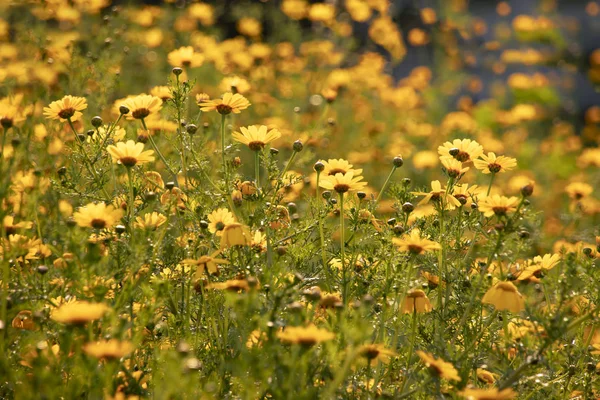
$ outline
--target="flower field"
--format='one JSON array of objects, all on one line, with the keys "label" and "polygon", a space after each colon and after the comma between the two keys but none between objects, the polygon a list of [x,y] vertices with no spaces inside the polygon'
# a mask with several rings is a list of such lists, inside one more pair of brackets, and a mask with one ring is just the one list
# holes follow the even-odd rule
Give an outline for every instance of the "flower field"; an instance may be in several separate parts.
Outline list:
[{"label": "flower field", "polygon": [[578,35],[600,38],[600,3],[581,2],[579,19],[561,14],[559,1],[532,1],[536,12],[520,13],[512,2],[494,2],[492,23],[473,12],[467,0],[447,0],[404,10],[401,1],[367,0],[156,1],[151,3],[103,0],[7,0],[0,6],[0,399],[600,399],[600,185],[600,103],[576,101],[581,81],[592,93],[600,86],[600,47],[585,53],[573,39]]}]

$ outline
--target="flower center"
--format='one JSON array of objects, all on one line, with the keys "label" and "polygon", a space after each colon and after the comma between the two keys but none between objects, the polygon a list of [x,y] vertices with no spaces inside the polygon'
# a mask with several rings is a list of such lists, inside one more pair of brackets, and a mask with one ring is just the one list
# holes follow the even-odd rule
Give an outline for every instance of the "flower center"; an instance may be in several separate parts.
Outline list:
[{"label": "flower center", "polygon": [[415,254],[419,254],[423,251],[423,247],[421,245],[415,244],[410,244],[407,246],[410,253]]},{"label": "flower center", "polygon": [[185,67],[187,67],[191,65],[191,60],[184,60],[183,62],[182,60],[182,65]]},{"label": "flower center", "polygon": [[340,168],[333,168],[335,169],[331,169],[328,174],[330,176],[335,176],[335,174],[339,173],[346,174],[347,171],[344,170]]},{"label": "flower center", "polygon": [[463,205],[467,203],[467,196],[463,194],[457,194],[453,196]]},{"label": "flower center", "polygon": [[0,125],[5,129],[7,129],[13,126],[13,122],[12,118],[6,117],[2,117],[0,120]]},{"label": "flower center", "polygon": [[75,113],[75,112],[74,108],[66,108],[58,112],[58,116],[62,119],[68,119],[74,115]]},{"label": "flower center", "polygon": [[503,206],[494,206],[496,207],[492,207],[492,209],[496,215],[500,216],[502,215],[506,215],[507,211],[507,207]]},{"label": "flower center", "polygon": [[496,173],[500,171],[502,167],[502,166],[496,163],[492,163],[488,165],[488,168],[491,173]]},{"label": "flower center", "polygon": [[364,351],[364,355],[367,359],[371,360],[376,358],[379,356],[380,352],[378,349],[374,348],[369,348]]},{"label": "flower center", "polygon": [[102,219],[94,218],[96,219],[92,219],[91,224],[92,227],[96,229],[103,229],[106,225],[106,221]]},{"label": "flower center", "polygon": [[119,160],[123,166],[124,165],[126,167],[132,167],[136,165],[137,163],[137,159],[134,157],[128,156],[124,156],[126,157],[121,157]]},{"label": "flower center", "polygon": [[220,104],[216,106],[216,108],[217,112],[223,115],[226,115],[231,113],[232,111],[232,107],[228,105],[224,104]]},{"label": "flower center", "polygon": [[266,144],[260,141],[253,141],[249,143],[248,146],[252,151],[259,151],[263,149],[265,145]]},{"label": "flower center", "polygon": [[350,188],[351,187],[347,184],[339,183],[334,186],[334,190],[339,193],[343,193],[347,192]]},{"label": "flower center", "polygon": [[149,110],[146,108],[138,108],[132,112],[132,116],[136,119],[142,119],[146,117],[150,114],[150,110]]},{"label": "flower center", "polygon": [[462,151],[460,151],[453,157],[457,160],[463,162],[470,160],[470,156],[469,153]]},{"label": "flower center", "polygon": [[222,231],[224,229],[225,225],[222,221],[220,221],[216,223],[215,227],[217,231]]}]

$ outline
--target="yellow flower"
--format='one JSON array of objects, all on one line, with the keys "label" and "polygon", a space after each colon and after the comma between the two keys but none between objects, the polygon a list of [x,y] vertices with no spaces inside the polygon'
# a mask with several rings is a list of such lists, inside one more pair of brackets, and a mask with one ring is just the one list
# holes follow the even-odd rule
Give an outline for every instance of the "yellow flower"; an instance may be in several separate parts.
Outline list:
[{"label": "yellow flower", "polygon": [[309,11],[309,19],[313,21],[323,22],[327,22],[332,20],[335,16],[335,7],[330,4],[317,3],[312,5]]},{"label": "yellow flower", "polygon": [[399,251],[405,252],[409,252],[412,254],[423,254],[421,253],[442,249],[439,243],[426,239],[421,237],[419,229],[413,229],[410,234],[406,234],[401,238],[392,238],[392,243],[398,247]]},{"label": "yellow flower", "polygon": [[254,18],[244,17],[237,22],[237,30],[243,35],[251,37],[258,37],[262,32],[262,27],[260,22]]},{"label": "yellow flower", "polygon": [[498,374],[493,373],[482,368],[477,368],[476,372],[477,378],[479,381],[490,384],[494,384],[498,378]]},{"label": "yellow flower", "polygon": [[468,184],[460,184],[453,187],[452,195],[460,202],[462,206],[470,207],[473,201],[477,201],[478,196],[481,192],[483,190],[476,185],[469,186]]},{"label": "yellow flower", "polygon": [[417,354],[421,359],[425,365],[429,368],[431,372],[440,377],[450,380],[461,381],[461,379],[458,372],[452,364],[441,359],[435,359],[432,354],[426,353],[422,351],[416,351]]},{"label": "yellow flower", "polygon": [[167,220],[167,217],[161,214],[156,212],[146,213],[143,217],[137,216],[135,226],[142,229],[151,229],[153,230],[164,224]]},{"label": "yellow flower", "polygon": [[96,204],[90,203],[82,207],[80,207],[78,211],[74,213],[73,217],[78,226],[83,227],[89,227],[97,229],[103,229],[112,227],[114,225],[123,217],[124,211],[111,205],[107,205],[102,202]]},{"label": "yellow flower", "polygon": [[420,205],[424,205],[432,201],[436,203],[441,203],[442,207],[446,209],[453,209],[462,205],[453,195],[446,193],[446,189],[442,189],[440,181],[435,180],[431,182],[432,191],[428,193],[426,192],[412,192],[412,194],[417,195],[422,195],[426,196],[417,204]]},{"label": "yellow flower", "polygon": [[196,265],[197,267],[195,277],[195,281],[201,278],[205,271],[208,271],[209,274],[214,274],[218,272],[218,264],[229,264],[229,261],[213,257],[218,253],[216,252],[211,255],[202,256],[198,259],[186,259],[182,261],[182,264],[187,265]]},{"label": "yellow flower", "polygon": [[495,215],[500,216],[504,216],[510,212],[516,211],[517,206],[518,202],[518,198],[513,196],[509,198],[504,196],[496,195],[492,195],[484,198],[478,203],[478,207],[479,211],[483,213],[485,217],[491,217]]},{"label": "yellow flower", "polygon": [[212,283],[207,285],[207,289],[223,290],[235,292],[248,291],[250,288],[249,282],[247,280],[234,279],[223,282]]},{"label": "yellow flower", "polygon": [[133,351],[133,345],[127,341],[121,341],[114,339],[104,340],[85,344],[81,347],[85,353],[96,358],[102,359],[113,360],[119,359],[129,354]]},{"label": "yellow flower", "polygon": [[587,183],[579,182],[573,182],[565,187],[565,191],[571,199],[576,200],[580,200],[590,195],[593,191],[593,187]]},{"label": "yellow flower", "polygon": [[[248,92],[251,88],[250,83],[245,79],[238,76],[232,76],[230,77],[226,77],[221,81],[220,85],[220,89],[226,92],[239,93],[243,95]],[[196,96],[197,100],[198,100],[198,95]]]},{"label": "yellow flower", "polygon": [[361,169],[355,169],[352,164],[350,164],[347,160],[341,159],[330,159],[326,161],[322,160],[324,168],[321,174],[327,176],[331,175],[335,175],[339,173],[345,174],[352,171],[356,177],[361,174],[363,170]]},{"label": "yellow flower", "polygon": [[249,246],[251,243],[251,234],[247,226],[243,225],[239,223],[232,223],[225,226],[222,232],[220,244],[220,249],[223,249],[238,245],[241,246]]},{"label": "yellow flower", "polygon": [[294,344],[300,344],[309,347],[322,342],[332,340],[335,338],[335,334],[324,329],[318,328],[312,324],[306,327],[287,327],[282,331],[277,333],[277,336],[281,341]]},{"label": "yellow flower", "polygon": [[203,101],[199,104],[201,111],[216,111],[222,115],[226,115],[232,113],[238,114],[243,110],[247,108],[252,104],[248,101],[245,97],[238,93],[234,94],[230,92],[224,94],[222,99],[208,100]]},{"label": "yellow flower", "polygon": [[144,151],[144,143],[136,143],[132,140],[129,140],[125,143],[119,142],[115,145],[109,145],[107,148],[108,153],[112,156],[113,163],[121,164],[128,168],[132,167],[139,164],[142,164],[154,161],[153,150]]},{"label": "yellow flower", "polygon": [[517,165],[516,159],[504,156],[496,156],[494,152],[489,152],[487,156],[483,154],[481,155],[481,159],[474,160],[474,166],[485,174],[505,172],[514,169]]},{"label": "yellow flower", "polygon": [[263,125],[254,125],[246,127],[240,127],[241,132],[234,132],[232,135],[233,139],[248,146],[253,151],[260,151],[268,144],[281,137],[281,133],[276,129],[268,130],[267,126]]},{"label": "yellow flower", "polygon": [[93,303],[85,301],[73,301],[75,302],[65,303],[52,311],[50,316],[54,321],[67,324],[81,325],[91,321],[100,319],[104,314],[110,310],[110,307],[102,303]]},{"label": "yellow flower", "polygon": [[209,232],[221,236],[223,230],[226,226],[230,224],[235,223],[235,219],[232,213],[228,210],[224,208],[219,208],[208,215],[209,226],[208,227]]},{"label": "yellow flower", "polygon": [[482,299],[482,303],[491,304],[498,310],[506,310],[517,313],[525,309],[525,306],[523,297],[513,283],[501,281],[496,284],[487,291]]},{"label": "yellow flower", "polygon": [[452,142],[447,142],[438,147],[438,154],[442,157],[446,156],[451,157],[463,163],[474,160],[483,154],[483,147],[475,141],[470,139],[456,139]]},{"label": "yellow flower", "polygon": [[5,232],[7,236],[14,234],[20,229],[30,229],[34,224],[30,221],[22,221],[18,223],[14,224],[14,217],[8,215],[3,218],[3,224]]},{"label": "yellow flower", "polygon": [[358,351],[359,355],[365,358],[373,365],[378,364],[376,363],[381,362],[385,364],[389,363],[390,358],[398,356],[395,352],[387,348],[381,344],[366,344],[361,346]]},{"label": "yellow flower", "polygon": [[44,108],[44,114],[47,119],[53,120],[58,119],[62,122],[67,120],[78,121],[82,114],[81,111],[87,108],[87,103],[86,98],[67,95],[61,99],[53,102],[47,107]]},{"label": "yellow flower", "polygon": [[173,98],[173,96],[171,90],[168,86],[156,86],[149,91],[151,95],[159,98],[164,102],[168,100]]},{"label": "yellow flower", "polygon": [[431,312],[433,308],[429,300],[424,291],[417,289],[413,289],[408,292],[404,300],[402,308],[402,312],[406,314],[419,313],[424,313]]},{"label": "yellow flower", "polygon": [[201,54],[194,51],[193,47],[189,46],[185,46],[170,52],[167,57],[169,64],[174,67],[190,67],[194,68],[202,65],[204,61],[204,56]]},{"label": "yellow flower", "polygon": [[21,310],[13,319],[11,325],[13,328],[27,330],[31,331],[36,329],[36,326],[33,320],[33,316],[31,310]]},{"label": "yellow flower", "polygon": [[546,254],[543,256],[537,256],[531,261],[528,264],[523,271],[519,274],[517,279],[520,281],[528,279],[539,274],[540,272],[549,270],[558,264],[561,260],[560,254]]},{"label": "yellow flower", "polygon": [[473,388],[468,388],[458,394],[464,397],[468,400],[499,400],[512,399],[516,398],[517,394],[510,388],[500,390],[496,388],[483,389]]},{"label": "yellow flower", "polygon": [[469,170],[469,167],[463,167],[463,163],[449,156],[444,156],[440,158],[443,168],[448,176],[451,178],[460,178],[463,174]]},{"label": "yellow flower", "polygon": [[129,109],[129,113],[126,114],[127,119],[131,120],[136,119],[144,119],[159,112],[162,107],[162,100],[156,96],[144,94],[141,95],[129,97],[123,101],[122,105]]},{"label": "yellow flower", "polygon": [[353,191],[357,191],[361,190],[365,188],[367,184],[366,182],[362,182],[363,176],[354,176],[354,171],[349,171],[345,174],[339,173],[332,175],[326,176],[320,180],[319,185],[321,187],[330,190],[334,190],[340,194]]}]

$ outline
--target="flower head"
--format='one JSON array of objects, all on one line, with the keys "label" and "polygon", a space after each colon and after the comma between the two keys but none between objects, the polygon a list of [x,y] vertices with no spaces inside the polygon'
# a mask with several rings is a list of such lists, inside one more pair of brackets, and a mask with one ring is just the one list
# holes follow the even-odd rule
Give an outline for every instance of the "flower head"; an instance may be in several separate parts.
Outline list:
[{"label": "flower head", "polygon": [[282,331],[277,333],[277,336],[281,341],[294,344],[300,344],[304,346],[312,346],[316,344],[334,339],[335,334],[327,330],[318,328],[312,324],[306,327],[287,327]]},{"label": "flower head", "polygon": [[447,142],[443,145],[438,147],[438,154],[442,157],[451,157],[463,163],[474,160],[483,154],[483,147],[478,143],[470,139],[456,139],[452,142]]},{"label": "flower head", "polygon": [[73,301],[75,302],[65,303],[55,309],[51,313],[51,317],[54,321],[67,324],[80,325],[84,324],[88,322],[100,319],[111,308],[107,305],[102,303],[93,303],[85,301]]},{"label": "flower head", "polygon": [[390,358],[397,356],[395,352],[387,348],[381,344],[366,344],[361,346],[358,351],[360,356],[365,358],[373,365],[378,364],[376,363],[381,362],[385,364],[389,363]]},{"label": "flower head", "polygon": [[102,202],[96,204],[90,203],[82,207],[80,207],[78,211],[74,213],[73,217],[78,226],[83,227],[89,227],[97,229],[106,229],[111,227],[114,225],[123,217],[124,211],[111,205],[107,205]]},{"label": "flower head", "polygon": [[157,113],[162,107],[162,100],[156,96],[143,94],[137,96],[129,97],[123,101],[122,105],[129,109],[129,113],[126,114],[127,119],[131,120],[138,119],[144,119]]},{"label": "flower head", "polygon": [[442,188],[440,181],[435,180],[431,182],[432,192],[414,192],[411,194],[417,195],[421,195],[425,196],[417,205],[424,205],[431,201],[442,204],[443,207],[447,209],[453,209],[462,205],[459,200]]},{"label": "flower head", "polygon": [[229,264],[229,261],[223,259],[215,258],[214,254],[209,256],[208,255],[202,256],[197,259],[186,259],[182,261],[182,264],[187,265],[193,265],[197,266],[195,277],[196,280],[201,278],[206,271],[210,274],[216,274],[218,271],[218,264]]},{"label": "flower head", "polygon": [[121,164],[129,168],[139,164],[142,164],[154,161],[153,150],[144,151],[144,143],[136,143],[132,140],[129,140],[125,143],[119,142],[115,145],[109,145],[107,148],[108,153],[112,156],[113,163]]},{"label": "flower head", "polygon": [[461,379],[458,372],[452,364],[441,359],[435,359],[432,354],[426,353],[422,351],[416,351],[417,355],[420,357],[423,362],[430,370],[434,374],[442,378],[450,380],[461,381]]},{"label": "flower head", "polygon": [[363,170],[361,169],[355,169],[352,164],[350,164],[347,160],[343,159],[330,159],[326,161],[320,161],[324,164],[324,168],[321,174],[325,176],[335,175],[339,173],[345,174],[352,171],[356,177],[361,174]]},{"label": "flower head", "polygon": [[439,243],[421,237],[420,231],[417,229],[413,229],[410,234],[406,234],[401,238],[392,238],[392,243],[398,247],[399,251],[405,252],[409,252],[417,255],[427,252],[442,249]]},{"label": "flower head", "polygon": [[172,51],[168,54],[167,58],[170,65],[174,67],[198,67],[202,65],[204,61],[204,55],[195,52],[193,47],[189,46],[185,46],[178,49]]},{"label": "flower head", "polygon": [[480,389],[478,388],[467,388],[459,394],[468,400],[502,400],[513,399],[517,397],[517,393],[510,388],[503,389],[501,390],[497,388]]},{"label": "flower head", "polygon": [[483,213],[485,217],[491,217],[495,215],[500,216],[504,216],[511,212],[516,211],[516,208],[519,201],[517,197],[508,197],[497,195],[493,195],[483,198],[478,204],[478,209]]},{"label": "flower head", "polygon": [[85,344],[82,348],[85,353],[96,358],[101,359],[114,360],[119,359],[129,354],[133,351],[133,345],[127,341],[121,341],[114,339],[104,340]]},{"label": "flower head", "polygon": [[342,173],[337,173],[334,175],[325,176],[320,180],[319,185],[321,187],[330,190],[334,190],[340,194],[352,191],[357,191],[361,190],[366,187],[367,183],[362,181],[363,177],[361,176],[355,176],[355,172],[351,170],[344,174]]},{"label": "flower head", "polygon": [[226,226],[230,224],[235,223],[235,219],[232,213],[228,210],[224,208],[220,208],[213,211],[212,213],[208,215],[209,226],[208,227],[209,232],[221,236],[223,230]]},{"label": "flower head", "polygon": [[248,101],[245,97],[238,93],[234,94],[230,92],[224,94],[222,99],[206,100],[199,104],[201,111],[216,111],[222,115],[226,115],[232,113],[238,114],[243,110],[247,108],[252,104]]},{"label": "flower head", "polygon": [[142,229],[146,229],[153,230],[164,224],[167,220],[167,217],[165,215],[155,212],[150,213],[146,213],[143,217],[139,216],[136,219],[135,226]]},{"label": "flower head", "polygon": [[491,304],[498,310],[506,310],[517,313],[525,309],[523,297],[513,283],[501,281],[496,284],[487,291],[482,299],[482,303]]},{"label": "flower head", "polygon": [[514,169],[517,165],[516,159],[510,157],[502,156],[496,156],[494,152],[489,152],[487,156],[484,154],[480,155],[481,159],[474,160],[474,167],[486,174],[494,173],[494,174],[508,171]]},{"label": "flower head", "polygon": [[260,151],[268,144],[281,137],[281,133],[276,129],[268,130],[267,126],[263,125],[253,125],[246,127],[240,127],[241,132],[234,132],[232,135],[233,139],[248,146],[253,151]]},{"label": "flower head", "polygon": [[431,312],[433,308],[425,292],[419,289],[413,289],[408,292],[404,300],[402,308],[402,312],[406,314],[419,313],[424,313]]},{"label": "flower head", "polygon": [[61,99],[53,102],[47,107],[44,108],[44,114],[47,119],[53,120],[58,119],[62,122],[68,120],[75,121],[79,119],[82,115],[81,111],[87,108],[87,103],[86,98],[67,95]]},{"label": "flower head", "polygon": [[463,162],[459,161],[454,158],[448,156],[440,157],[443,168],[447,175],[451,178],[458,178],[462,176],[466,172],[469,170],[469,167],[463,167]]}]

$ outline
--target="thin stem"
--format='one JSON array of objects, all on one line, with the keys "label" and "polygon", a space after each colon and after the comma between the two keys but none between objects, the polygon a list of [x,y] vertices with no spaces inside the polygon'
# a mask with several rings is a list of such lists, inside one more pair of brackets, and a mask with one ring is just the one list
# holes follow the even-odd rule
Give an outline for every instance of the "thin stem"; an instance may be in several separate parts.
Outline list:
[{"label": "thin stem", "polygon": [[410,362],[414,348],[416,338],[417,316],[416,307],[413,311],[411,326],[411,334],[408,352],[407,351],[406,367],[405,365],[406,374],[406,378],[404,379],[400,389],[401,394],[402,393],[408,380],[408,370],[410,366]]},{"label": "thin stem", "polygon": [[339,193],[340,205],[340,236],[341,258],[342,272],[343,276],[342,280],[343,290],[343,301],[345,305],[348,302],[347,295],[347,275],[345,259],[345,248],[344,229],[345,231],[344,224],[344,193]]},{"label": "thin stem", "polygon": [[127,167],[126,170],[127,170],[129,191],[129,199],[127,211],[128,211],[128,220],[129,228],[133,230],[133,221],[132,221],[135,204],[135,199],[133,183],[133,179],[131,169],[131,167]]},{"label": "thin stem", "polygon": [[67,121],[72,130],[74,134],[79,148],[85,159],[85,163],[86,167],[92,176],[94,180],[99,186],[105,195],[107,200],[111,200],[111,197],[106,190],[103,185],[93,164],[89,158],[83,146],[83,143],[79,137],[77,132],[70,118],[68,118]]},{"label": "thin stem", "polygon": [[168,171],[173,175],[175,184],[177,184],[177,175],[170,167],[167,161],[163,155],[158,148],[156,144],[153,139],[152,134],[151,134],[146,126],[144,119],[141,119],[142,127],[143,125],[144,130],[148,131],[148,137],[150,141],[151,145],[156,153],[158,154],[161,160],[165,165]]},{"label": "thin stem", "polygon": [[376,199],[375,202],[378,203],[386,189],[389,182],[392,176],[397,168],[398,167],[394,166],[393,167],[388,176],[387,177],[386,181],[384,182],[383,186]]},{"label": "thin stem", "polygon": [[490,182],[487,191],[486,196],[489,196],[493,183],[495,177],[495,173],[492,172],[491,175]]},{"label": "thin stem", "polygon": [[226,191],[230,190],[229,189],[229,181],[228,170],[226,162],[225,153],[225,125],[226,115],[222,113],[221,118],[221,137],[222,159],[222,165],[224,173],[225,180],[226,186]]},{"label": "thin stem", "polygon": [[328,279],[328,285],[331,290],[332,281],[330,283],[330,275],[327,263],[327,259],[326,255],[324,237],[323,225],[323,221],[321,213],[321,207],[322,203],[320,197],[319,184],[321,171],[317,171],[316,186],[316,194],[317,210],[319,230],[320,241],[321,253],[323,268],[327,275]]},{"label": "thin stem", "polygon": [[259,151],[255,151],[255,181],[258,192],[260,192],[260,156]]}]

